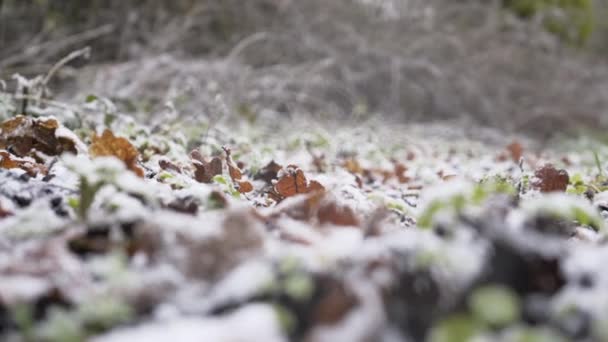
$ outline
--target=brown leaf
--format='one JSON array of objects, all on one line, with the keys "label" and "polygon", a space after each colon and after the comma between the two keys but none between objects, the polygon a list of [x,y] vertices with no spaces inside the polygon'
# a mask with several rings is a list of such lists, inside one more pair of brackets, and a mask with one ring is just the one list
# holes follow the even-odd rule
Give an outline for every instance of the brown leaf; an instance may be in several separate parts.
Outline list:
[{"label": "brown leaf", "polygon": [[534,177],[531,183],[532,188],[536,189],[542,192],[553,192],[555,191],[562,192],[566,190],[569,183],[569,176],[566,170],[561,169],[557,169],[551,164],[546,164],[535,171]]},{"label": "brown leaf", "polygon": [[236,165],[231,156],[231,151],[228,147],[223,147],[226,154],[226,160],[230,176],[233,182],[236,186],[238,191],[241,193],[247,193],[253,191],[253,187],[251,183],[245,180],[242,180],[243,174],[239,167]]},{"label": "brown leaf", "polygon": [[294,196],[298,194],[302,194],[319,191],[325,191],[324,187],[319,183],[315,181],[308,181],[301,169],[294,165],[289,165],[284,169],[285,173],[274,185],[274,189],[278,195],[284,198]]},{"label": "brown leaf", "polygon": [[11,156],[11,154],[5,151],[0,151],[0,168],[7,169],[13,169],[18,168],[24,170],[29,175],[34,177],[39,174],[47,175],[48,169],[44,165],[40,164],[21,158]]},{"label": "brown leaf", "polygon": [[265,181],[266,183],[271,184],[273,180],[278,178],[278,173],[282,168],[282,166],[278,164],[273,160],[261,169],[259,171],[254,177],[254,179],[258,180],[259,179]]},{"label": "brown leaf", "polygon": [[400,184],[401,183],[407,183],[411,180],[410,177],[406,176],[405,173],[408,169],[403,163],[395,162],[394,165],[394,172]]},{"label": "brown leaf", "polygon": [[517,163],[520,160],[523,155],[523,147],[519,142],[515,141],[513,142],[507,146],[507,150],[509,153],[512,160]]},{"label": "brown leaf", "polygon": [[169,170],[174,171],[178,173],[182,173],[182,172],[181,168],[177,165],[168,160],[164,159],[160,159],[162,160],[159,160],[159,166],[164,170]]},{"label": "brown leaf", "polygon": [[323,201],[319,207],[317,211],[317,217],[320,224],[331,224],[339,226],[353,226],[357,227],[360,223],[358,218],[355,213],[351,208],[347,206],[339,205],[334,201]]},{"label": "brown leaf", "polygon": [[34,118],[22,116],[19,116],[0,123],[0,148],[5,149],[20,157],[29,156],[37,158],[36,152],[40,152],[46,155],[53,156],[59,155],[65,152],[77,153],[76,142],[66,137],[57,135],[57,129],[61,126],[55,119],[43,118]]},{"label": "brown leaf", "polygon": [[191,153],[191,157],[193,157],[193,164],[195,168],[195,172],[194,177],[198,182],[205,183],[211,183],[214,176],[222,174],[222,170],[223,166],[222,161],[219,157],[214,157],[209,161],[204,160],[200,154]]},{"label": "brown leaf", "polygon": [[140,177],[144,176],[143,170],[137,163],[137,161],[139,154],[137,150],[127,139],[120,137],[116,137],[110,130],[106,129],[101,136],[93,135],[92,139],[92,143],[88,150],[92,157],[113,156],[123,161],[127,168]]}]

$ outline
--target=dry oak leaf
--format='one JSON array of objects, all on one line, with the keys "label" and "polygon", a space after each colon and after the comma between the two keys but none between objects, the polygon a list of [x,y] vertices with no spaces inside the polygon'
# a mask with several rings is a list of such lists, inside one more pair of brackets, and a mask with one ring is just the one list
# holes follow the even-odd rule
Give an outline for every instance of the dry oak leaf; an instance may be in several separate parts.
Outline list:
[{"label": "dry oak leaf", "polygon": [[1,150],[0,153],[0,168],[7,169],[13,169],[18,168],[24,170],[29,175],[34,177],[38,174],[47,175],[48,169],[44,165],[36,163],[35,161],[22,158],[15,157],[6,151]]},{"label": "dry oak leaf", "polygon": [[58,123],[57,120],[50,118],[33,118],[20,115],[0,123],[0,148],[8,150],[13,154],[20,157],[29,156],[41,158],[35,152],[39,152],[49,156],[56,156],[66,152],[77,153],[77,146],[82,146],[82,144],[76,136],[70,131]]},{"label": "dry oak leaf", "polygon": [[274,189],[278,195],[284,198],[294,196],[298,194],[302,194],[326,190],[321,184],[314,180],[310,181],[307,180],[302,170],[294,165],[288,165],[283,171],[283,173],[275,184]]},{"label": "dry oak leaf", "polygon": [[250,182],[242,179],[243,177],[242,172],[233,160],[231,156],[231,150],[226,147],[222,147],[226,154],[226,160],[229,172],[230,177],[237,187],[237,190],[241,193],[247,193],[253,191],[253,187]]},{"label": "dry oak leaf", "polygon": [[95,133],[92,138],[92,143],[88,150],[92,157],[113,156],[123,161],[127,168],[140,177],[144,177],[144,171],[137,163],[137,161],[139,154],[137,150],[127,139],[120,137],[116,137],[110,130],[106,129],[100,137]]},{"label": "dry oak leaf", "polygon": [[566,190],[569,183],[569,176],[566,170],[561,169],[557,169],[551,164],[545,164],[545,165],[535,170],[534,177],[531,183],[531,187],[542,192],[556,192],[554,191],[562,192]]},{"label": "dry oak leaf", "polygon": [[222,174],[223,165],[222,160],[218,157],[214,157],[210,159],[212,160],[207,160],[202,156],[198,150],[193,150],[190,154],[195,171],[194,176],[195,180],[201,183],[212,183],[214,176]]}]

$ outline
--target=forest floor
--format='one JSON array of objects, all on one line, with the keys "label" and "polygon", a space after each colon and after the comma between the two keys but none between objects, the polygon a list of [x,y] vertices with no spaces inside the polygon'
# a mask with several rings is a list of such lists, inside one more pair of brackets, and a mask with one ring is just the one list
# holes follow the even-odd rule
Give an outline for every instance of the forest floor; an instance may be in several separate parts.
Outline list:
[{"label": "forest floor", "polygon": [[371,119],[357,125],[312,123],[303,119],[243,120],[237,125],[210,122],[209,118],[183,117],[171,107],[152,117],[122,114],[108,99],[89,95],[82,103],[36,107],[32,102],[27,116],[12,116],[21,103],[4,94],[0,103],[0,339],[4,341],[226,341],[541,341],[596,341],[608,339],[608,278],[602,270],[608,259],[605,228],[608,218],[608,145],[592,139],[560,139],[548,144],[458,122],[407,124]]}]

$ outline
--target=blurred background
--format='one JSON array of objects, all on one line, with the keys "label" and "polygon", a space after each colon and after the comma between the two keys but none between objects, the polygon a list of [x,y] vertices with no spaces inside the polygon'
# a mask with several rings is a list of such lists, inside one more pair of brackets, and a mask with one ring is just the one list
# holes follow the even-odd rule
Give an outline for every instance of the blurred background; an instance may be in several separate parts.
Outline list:
[{"label": "blurred background", "polygon": [[395,120],[469,120],[481,125],[542,136],[591,128],[600,130],[608,127],[608,0],[222,0],[125,1],[120,0],[0,0],[0,76],[11,89],[11,76],[16,73],[29,77],[45,73],[58,61],[71,52],[90,45],[91,58],[71,60],[53,79],[54,97],[68,101],[82,101],[87,94],[109,97],[124,110],[148,113],[163,109],[169,102],[181,115],[203,115],[222,118],[229,117],[251,121],[280,117],[309,117],[313,120],[341,120],[354,123],[373,117]]}]

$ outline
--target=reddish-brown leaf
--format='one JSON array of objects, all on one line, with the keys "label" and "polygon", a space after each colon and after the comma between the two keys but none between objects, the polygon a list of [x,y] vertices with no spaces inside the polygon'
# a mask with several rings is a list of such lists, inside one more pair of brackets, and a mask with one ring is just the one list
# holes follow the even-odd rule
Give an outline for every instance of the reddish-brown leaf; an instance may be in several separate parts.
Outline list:
[{"label": "reddish-brown leaf", "polygon": [[159,159],[159,166],[164,170],[169,170],[174,171],[178,173],[181,173],[182,171],[180,167],[174,163],[173,163],[170,161],[165,159],[161,159],[160,161]]},{"label": "reddish-brown leaf", "polygon": [[519,142],[515,141],[513,142],[507,146],[507,150],[509,153],[512,160],[517,163],[522,158],[524,149],[523,148],[523,147]]},{"label": "reddish-brown leaf", "polygon": [[407,183],[411,180],[407,175],[406,177],[405,172],[409,169],[402,163],[398,162],[394,162],[394,172],[400,184],[401,183]]},{"label": "reddish-brown leaf", "polygon": [[536,189],[542,192],[562,192],[566,190],[569,183],[569,176],[566,170],[561,169],[557,169],[551,164],[545,164],[545,165],[535,170],[534,178],[532,180],[531,184],[532,188]]},{"label": "reddish-brown leaf", "polygon": [[101,136],[93,135],[92,139],[92,143],[88,150],[92,157],[113,156],[123,161],[127,168],[140,177],[144,176],[143,170],[137,163],[137,161],[139,154],[137,150],[127,139],[120,137],[116,137],[111,131],[106,129]]},{"label": "reddish-brown leaf", "polygon": [[236,186],[238,191],[241,193],[247,193],[253,191],[253,186],[249,181],[243,180],[243,176],[242,172],[238,166],[233,160],[231,156],[231,151],[228,147],[223,147],[226,154],[226,160],[230,176],[233,182]]},{"label": "reddish-brown leaf", "polygon": [[219,157],[213,157],[210,161],[206,161],[199,153],[198,155],[193,152],[190,157],[194,157],[192,163],[195,168],[195,172],[194,177],[198,182],[205,183],[211,183],[214,176],[222,174],[222,170],[223,166],[222,161]]},{"label": "reddish-brown leaf", "polygon": [[283,198],[294,196],[298,194],[302,194],[325,190],[321,184],[313,180],[309,182],[301,169],[294,165],[288,165],[284,170],[284,174],[279,179],[274,186],[276,193]]}]

